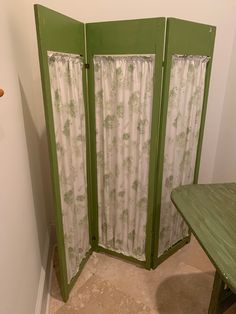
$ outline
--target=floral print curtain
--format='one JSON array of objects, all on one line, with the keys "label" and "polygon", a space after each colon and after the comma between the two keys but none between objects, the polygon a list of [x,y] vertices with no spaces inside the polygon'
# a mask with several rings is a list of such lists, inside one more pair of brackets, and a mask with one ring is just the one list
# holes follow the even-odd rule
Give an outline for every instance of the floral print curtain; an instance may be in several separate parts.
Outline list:
[{"label": "floral print curtain", "polygon": [[76,274],[79,269],[80,263],[90,248],[89,239],[88,211],[87,196],[86,157],[85,109],[84,103],[82,73],[83,61],[79,55],[52,52],[48,52],[48,60],[50,79],[52,104],[56,144],[57,154],[58,170],[60,185],[61,205],[63,224],[68,284]]},{"label": "floral print curtain", "polygon": [[159,256],[184,237],[188,235],[188,228],[184,221],[171,202],[170,195],[172,189],[181,185],[193,183],[199,134],[204,93],[206,68],[209,58],[204,56],[186,56],[174,55],[172,58],[172,64],[170,82],[165,144],[164,157],[164,164],[162,190],[161,206],[160,229],[158,254]]},{"label": "floral print curtain", "polygon": [[148,194],[149,162],[151,127],[151,119],[153,96],[154,55],[126,55],[100,56],[96,55],[94,59],[95,91],[96,129],[98,196],[99,245],[116,252],[131,256],[141,261],[145,261],[145,250]]}]

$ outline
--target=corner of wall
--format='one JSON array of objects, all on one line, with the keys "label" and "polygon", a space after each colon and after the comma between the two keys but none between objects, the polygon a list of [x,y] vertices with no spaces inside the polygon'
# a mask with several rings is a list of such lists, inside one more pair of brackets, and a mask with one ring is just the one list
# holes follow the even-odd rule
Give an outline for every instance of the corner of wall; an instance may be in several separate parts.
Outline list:
[{"label": "corner of wall", "polygon": [[51,283],[51,278],[53,259],[53,254],[55,243],[54,227],[55,226],[51,225],[48,230],[46,237],[44,248],[44,251],[42,260],[42,264],[39,281],[37,298],[36,303],[35,310],[35,314],[44,314],[48,313],[49,302]]}]

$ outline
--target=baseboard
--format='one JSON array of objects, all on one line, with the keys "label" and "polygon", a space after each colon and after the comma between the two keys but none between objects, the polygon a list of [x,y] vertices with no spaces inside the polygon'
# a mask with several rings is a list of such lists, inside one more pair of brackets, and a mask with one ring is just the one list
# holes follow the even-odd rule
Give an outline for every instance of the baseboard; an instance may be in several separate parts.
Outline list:
[{"label": "baseboard", "polygon": [[41,270],[39,283],[38,290],[37,299],[35,309],[35,314],[46,314],[48,310],[49,297],[50,285],[51,278],[52,264],[52,260],[53,250],[55,242],[53,234],[53,228],[50,227],[50,229],[47,234],[45,244],[42,261],[42,265]]},{"label": "baseboard", "polygon": [[45,288],[45,300],[44,307],[42,303],[41,312],[40,314],[49,314],[49,305],[50,299],[51,283],[52,279],[53,265],[53,259],[55,247],[54,241],[51,250],[51,252],[49,262],[48,280],[47,283],[48,283]]}]

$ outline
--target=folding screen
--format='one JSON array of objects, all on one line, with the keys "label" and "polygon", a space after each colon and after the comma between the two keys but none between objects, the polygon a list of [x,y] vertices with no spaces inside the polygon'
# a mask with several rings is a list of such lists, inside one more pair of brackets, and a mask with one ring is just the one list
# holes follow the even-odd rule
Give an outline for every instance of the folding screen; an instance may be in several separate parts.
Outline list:
[{"label": "folding screen", "polygon": [[165,41],[165,18],[160,18],[84,24],[36,4],[35,8],[42,81],[56,213],[56,224],[60,281],[61,292],[64,300],[68,300],[69,292],[87,259],[92,251],[104,252],[133,261],[149,269],[156,266],[190,239],[187,227],[170,202],[170,190],[176,186],[187,183],[197,182],[198,172],[215,33],[215,27],[169,18],[167,24]]}]

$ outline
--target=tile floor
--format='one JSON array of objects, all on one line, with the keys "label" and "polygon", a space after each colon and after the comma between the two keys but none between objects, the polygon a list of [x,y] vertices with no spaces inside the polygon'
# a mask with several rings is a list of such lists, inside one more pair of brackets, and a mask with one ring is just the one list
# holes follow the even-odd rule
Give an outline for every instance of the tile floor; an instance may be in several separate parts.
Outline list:
[{"label": "tile floor", "polygon": [[[50,314],[207,314],[207,311],[210,298],[214,275],[214,269],[207,257],[194,238],[191,242],[163,263],[155,270],[149,271],[107,255],[95,253],[91,256],[72,291],[69,300],[66,304],[62,302],[56,277],[53,271],[50,303],[49,308]],[[224,313],[227,314],[236,314],[236,304]]]}]

